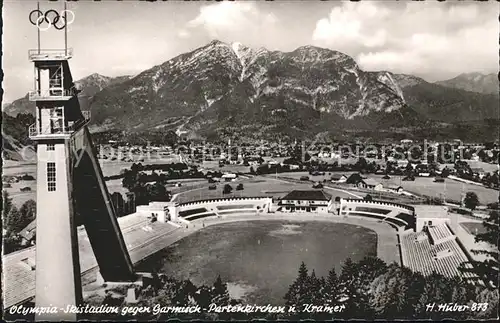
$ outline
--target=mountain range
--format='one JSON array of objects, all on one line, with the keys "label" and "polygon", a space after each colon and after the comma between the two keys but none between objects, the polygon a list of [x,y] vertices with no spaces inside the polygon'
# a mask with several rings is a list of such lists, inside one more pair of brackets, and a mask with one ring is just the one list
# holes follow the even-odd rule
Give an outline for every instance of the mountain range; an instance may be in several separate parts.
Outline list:
[{"label": "mountain range", "polygon": [[[310,138],[320,135],[338,137],[347,132],[355,131],[408,133],[417,130],[423,133],[430,129],[459,124],[480,124],[484,120],[498,119],[498,80],[491,76],[463,74],[451,80],[431,83],[414,76],[381,71],[375,72],[363,71],[352,58],[338,51],[311,46],[302,46],[291,52],[271,51],[264,48],[252,49],[239,43],[226,43],[216,40],[193,51],[182,54],[133,77],[126,76],[114,78],[94,74],[76,82],[82,90],[79,96],[82,109],[90,109],[92,113],[92,131],[99,131],[115,129],[128,131],[169,130],[192,138],[215,139],[231,138],[244,140],[290,138]],[[4,111],[13,115],[24,112],[34,112],[34,105],[24,97],[7,106]]]},{"label": "mountain range", "polygon": [[461,89],[468,91],[481,93],[488,94],[494,94],[498,95],[499,91],[499,75],[493,73],[489,74],[473,73],[463,73],[454,78],[448,80],[440,81],[436,82],[436,84],[454,88]]},{"label": "mountain range", "polygon": [[[88,101],[92,96],[101,91],[108,86],[130,79],[130,76],[109,77],[94,73],[75,82],[75,86],[82,91],[78,95],[81,106],[88,106]],[[16,100],[9,104],[5,104],[2,109],[7,114],[15,117],[17,114],[24,113],[35,114],[35,103],[28,100],[28,93],[23,97]]]}]

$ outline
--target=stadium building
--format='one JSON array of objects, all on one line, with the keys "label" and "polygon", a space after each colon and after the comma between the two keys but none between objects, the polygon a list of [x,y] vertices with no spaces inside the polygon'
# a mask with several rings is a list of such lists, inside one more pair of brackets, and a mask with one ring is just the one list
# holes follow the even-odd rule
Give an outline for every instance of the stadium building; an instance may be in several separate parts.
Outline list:
[{"label": "stadium building", "polygon": [[319,190],[293,190],[281,199],[278,204],[278,210],[282,212],[308,212],[327,213],[332,203],[331,197],[327,196],[323,191]]}]

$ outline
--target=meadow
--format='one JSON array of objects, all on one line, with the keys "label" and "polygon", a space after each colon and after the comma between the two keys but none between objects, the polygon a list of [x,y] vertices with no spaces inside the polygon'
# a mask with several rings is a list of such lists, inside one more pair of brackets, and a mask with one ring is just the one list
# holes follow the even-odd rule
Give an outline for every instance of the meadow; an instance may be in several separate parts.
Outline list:
[{"label": "meadow", "polygon": [[[420,196],[424,195],[439,198],[445,196],[448,201],[460,201],[463,194],[471,191],[476,193],[479,198],[480,204],[484,205],[498,201],[498,191],[487,188],[483,186],[465,183],[450,179],[446,179],[444,183],[440,183],[434,182],[434,177],[416,177],[414,181],[403,181],[403,176],[390,175],[390,179],[383,179],[384,175],[366,174],[364,176],[371,178],[382,184],[386,187],[391,184],[401,186],[406,191]],[[278,176],[298,179],[302,176],[308,176],[311,181],[321,181],[325,180],[329,183],[332,174],[342,174],[348,176],[355,172],[325,172],[325,175],[312,176],[307,172],[289,172],[277,174]],[[342,184],[347,188],[352,186],[348,184]]]}]

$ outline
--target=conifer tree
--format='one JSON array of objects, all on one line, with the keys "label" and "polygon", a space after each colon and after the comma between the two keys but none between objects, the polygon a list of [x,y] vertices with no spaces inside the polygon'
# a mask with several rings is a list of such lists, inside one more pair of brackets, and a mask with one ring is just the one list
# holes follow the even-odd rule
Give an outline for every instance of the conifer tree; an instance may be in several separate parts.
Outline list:
[{"label": "conifer tree", "polygon": [[228,290],[226,284],[222,282],[220,275],[218,275],[213,285],[212,292],[212,303],[222,306],[228,305],[230,303],[230,299]]},{"label": "conifer tree", "polygon": [[317,278],[316,274],[314,269],[313,269],[310,276],[309,275],[308,290],[308,297],[310,301],[309,305],[310,304],[319,305],[323,305],[323,300],[322,289],[323,287],[322,282],[322,278]]},{"label": "conifer tree", "polygon": [[325,304],[330,305],[335,305],[339,302],[340,296],[340,291],[339,280],[335,271],[335,270],[334,266],[329,272],[324,285],[324,294],[323,292]]},{"label": "conifer tree", "polygon": [[309,293],[308,288],[308,283],[309,279],[307,267],[303,261],[299,268],[298,275],[297,279],[291,284],[288,291],[285,296],[285,301],[286,305],[291,306],[302,306],[307,299],[307,294]]}]

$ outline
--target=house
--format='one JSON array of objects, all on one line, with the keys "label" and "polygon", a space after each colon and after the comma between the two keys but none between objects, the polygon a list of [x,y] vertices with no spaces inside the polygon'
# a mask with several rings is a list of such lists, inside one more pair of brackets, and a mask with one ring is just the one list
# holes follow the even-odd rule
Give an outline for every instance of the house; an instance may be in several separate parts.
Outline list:
[{"label": "house", "polygon": [[36,220],[33,220],[33,221],[20,231],[19,235],[22,239],[21,244],[24,246],[29,245],[33,245],[35,241],[34,241],[36,234]]},{"label": "house", "polygon": [[471,168],[472,171],[474,175],[480,178],[481,179],[485,176],[485,172],[483,168]]},{"label": "house", "polygon": [[377,191],[381,191],[383,189],[383,185],[380,183],[374,180],[374,179],[369,178],[367,179],[362,179],[356,186],[359,188],[364,188],[373,190]]},{"label": "house", "polygon": [[327,213],[329,208],[331,204],[331,197],[327,195],[321,190],[294,190],[286,195],[278,202],[279,208],[282,212],[304,212]]},{"label": "house", "polygon": [[403,187],[395,184],[389,184],[387,188],[390,192],[398,194],[402,194],[403,190]]},{"label": "house", "polygon": [[347,181],[347,177],[345,175],[341,174],[333,174],[330,179],[331,179],[331,182],[338,183],[345,183]]},{"label": "house", "polygon": [[347,184],[352,184],[356,185],[363,180],[363,177],[358,173],[354,173],[348,177],[346,181]]}]

